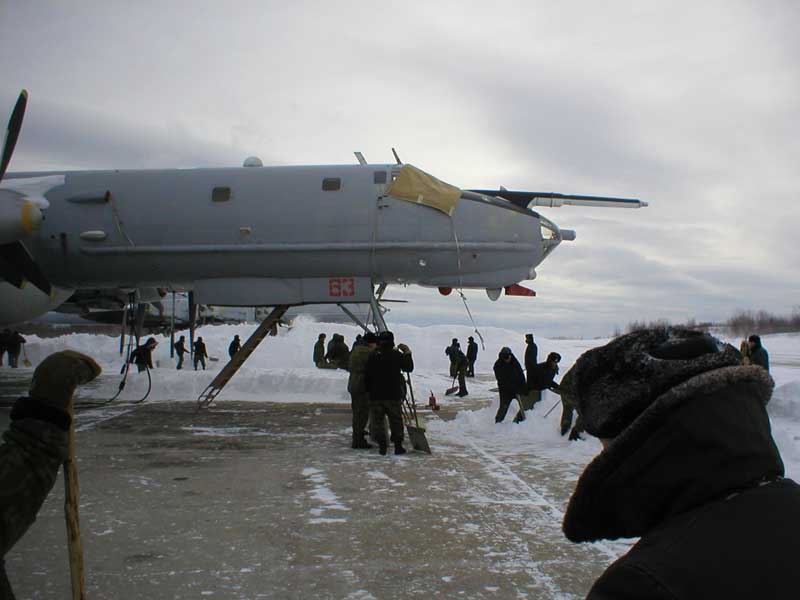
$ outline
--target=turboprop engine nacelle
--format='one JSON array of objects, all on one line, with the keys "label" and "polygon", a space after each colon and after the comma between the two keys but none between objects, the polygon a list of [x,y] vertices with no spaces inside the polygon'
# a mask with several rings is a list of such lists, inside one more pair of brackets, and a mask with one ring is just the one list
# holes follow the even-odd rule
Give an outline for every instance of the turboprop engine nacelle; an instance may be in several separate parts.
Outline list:
[{"label": "turboprop engine nacelle", "polygon": [[9,201],[0,202],[0,245],[18,241],[38,230],[43,219],[42,211],[33,202],[23,197],[19,196]]}]

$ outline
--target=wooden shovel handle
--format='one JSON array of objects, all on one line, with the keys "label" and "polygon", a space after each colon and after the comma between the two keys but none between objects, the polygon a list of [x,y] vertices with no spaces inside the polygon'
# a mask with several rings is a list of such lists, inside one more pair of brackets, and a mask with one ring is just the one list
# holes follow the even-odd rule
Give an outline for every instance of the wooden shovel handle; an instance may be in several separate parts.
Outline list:
[{"label": "wooden shovel handle", "polygon": [[64,507],[66,524],[72,595],[72,600],[86,600],[83,556],[79,520],[79,499],[80,493],[76,462],[75,440],[74,425],[70,429],[68,439],[68,456],[64,463],[65,498]]}]

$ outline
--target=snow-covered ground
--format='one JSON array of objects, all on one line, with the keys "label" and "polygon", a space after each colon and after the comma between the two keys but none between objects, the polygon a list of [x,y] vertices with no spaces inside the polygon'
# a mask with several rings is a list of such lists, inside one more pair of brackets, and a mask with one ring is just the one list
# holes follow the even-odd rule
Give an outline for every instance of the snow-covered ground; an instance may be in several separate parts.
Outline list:
[{"label": "snow-covered ground", "polygon": [[[571,444],[557,434],[559,408],[544,419],[544,414],[558,399],[547,392],[530,419],[518,426],[508,422],[496,427],[493,420],[497,402],[491,368],[500,347],[509,346],[520,359],[524,353],[524,332],[485,327],[481,330],[486,348],[480,351],[476,367],[477,378],[468,381],[471,399],[492,400],[492,404],[475,410],[462,410],[455,420],[446,422],[430,417],[431,440],[453,438],[472,440],[476,448],[513,445],[518,451],[531,453],[564,463],[577,473],[601,448],[593,438],[579,444]],[[278,336],[267,338],[228,384],[217,401],[234,400],[296,402],[350,403],[346,388],[347,372],[315,369],[311,363],[312,349],[319,333],[342,333],[349,344],[361,330],[351,325],[318,323],[300,318],[291,330],[281,329]],[[765,335],[763,341],[771,356],[771,372],[777,384],[769,407],[774,435],[785,461],[788,475],[800,479],[800,334]],[[198,333],[205,339],[210,355],[220,360],[208,363],[209,370],[195,372],[187,361],[183,371],[175,370],[175,360],[169,358],[169,337],[158,337],[160,344],[154,354],[156,366],[152,373],[152,391],[147,401],[195,399],[226,361],[228,344],[236,333],[245,341],[256,326],[251,324],[203,327]],[[413,378],[418,401],[424,402],[431,390],[443,404],[451,401],[442,394],[450,384],[444,350],[453,337],[458,337],[465,348],[468,335],[478,336],[469,327],[453,325],[427,326],[398,325],[393,328],[397,342],[406,342],[412,349],[416,366]],[[72,348],[90,354],[104,367],[105,375],[96,386],[81,392],[82,398],[107,399],[117,391],[122,360],[119,355],[119,340],[107,336],[74,334],[42,340],[31,335],[26,346],[27,355],[34,365],[50,353],[65,348]],[[564,373],[582,352],[608,341],[537,338],[540,361],[552,350],[562,354],[561,368]],[[120,400],[141,398],[147,386],[147,377],[132,370]]]}]

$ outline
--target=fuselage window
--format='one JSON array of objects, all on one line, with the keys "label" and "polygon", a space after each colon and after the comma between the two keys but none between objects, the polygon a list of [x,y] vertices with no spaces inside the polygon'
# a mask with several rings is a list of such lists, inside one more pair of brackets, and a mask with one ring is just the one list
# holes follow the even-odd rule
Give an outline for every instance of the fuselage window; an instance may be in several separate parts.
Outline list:
[{"label": "fuselage window", "polygon": [[341,189],[341,178],[324,178],[322,184],[322,191],[337,191]]},{"label": "fuselage window", "polygon": [[387,180],[387,173],[384,171],[378,171],[374,172],[374,183],[377,184],[385,184]]},{"label": "fuselage window", "polygon": [[225,202],[230,200],[231,194],[231,189],[228,187],[215,187],[212,191],[212,202]]}]

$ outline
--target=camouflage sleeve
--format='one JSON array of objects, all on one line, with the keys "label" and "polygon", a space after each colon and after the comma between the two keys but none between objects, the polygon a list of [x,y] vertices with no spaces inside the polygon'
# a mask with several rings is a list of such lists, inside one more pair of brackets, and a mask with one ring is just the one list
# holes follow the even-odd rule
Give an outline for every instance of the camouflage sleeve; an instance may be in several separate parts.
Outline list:
[{"label": "camouflage sleeve", "polygon": [[0,448],[0,556],[4,556],[23,535],[34,521],[40,508],[56,481],[59,469],[67,455],[67,432],[48,422],[30,418],[24,418],[12,422],[10,429],[3,434],[3,443]]}]

